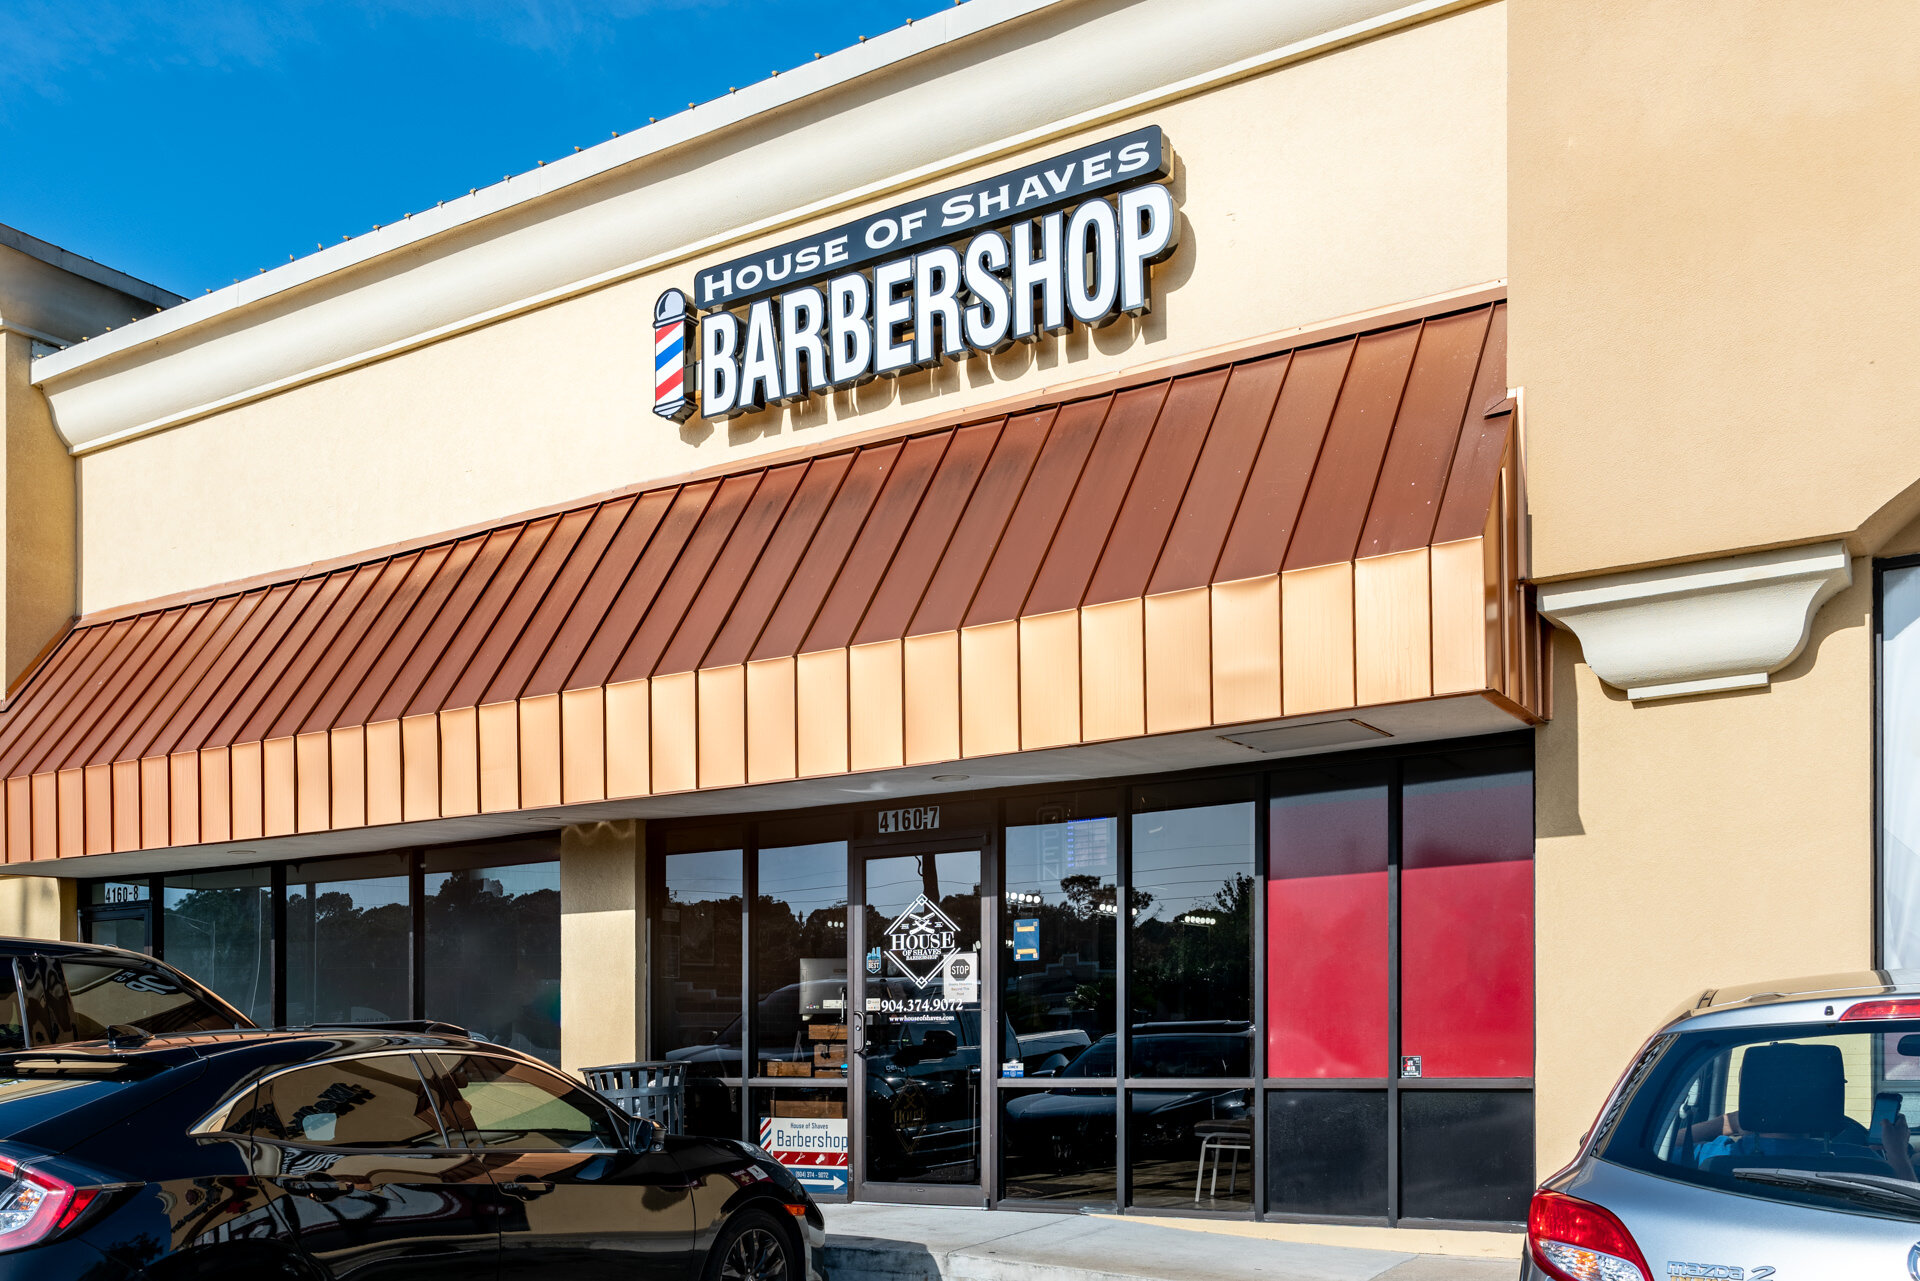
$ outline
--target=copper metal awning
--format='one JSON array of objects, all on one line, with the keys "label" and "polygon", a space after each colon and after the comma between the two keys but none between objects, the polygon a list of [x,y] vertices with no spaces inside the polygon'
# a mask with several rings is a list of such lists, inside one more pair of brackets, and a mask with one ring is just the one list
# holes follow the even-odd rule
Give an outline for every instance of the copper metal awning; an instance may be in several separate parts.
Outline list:
[{"label": "copper metal awning", "polygon": [[1504,302],[1310,336],[1290,349],[1237,354],[1066,399],[629,493],[347,564],[78,622],[0,714],[7,862],[217,843],[835,775],[1457,695],[1487,698],[1525,724],[1542,711],[1538,629],[1519,583],[1517,470],[1504,375]]}]

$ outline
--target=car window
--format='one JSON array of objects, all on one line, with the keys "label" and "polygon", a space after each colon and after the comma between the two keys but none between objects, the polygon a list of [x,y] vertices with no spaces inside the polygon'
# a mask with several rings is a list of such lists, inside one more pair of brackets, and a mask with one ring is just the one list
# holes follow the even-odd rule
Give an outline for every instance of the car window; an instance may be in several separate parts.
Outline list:
[{"label": "car window", "polygon": [[592,1095],[555,1074],[524,1063],[495,1057],[437,1055],[447,1080],[455,1122],[464,1125],[487,1147],[553,1151],[619,1148],[620,1139],[604,1106]]},{"label": "car window", "polygon": [[1064,1076],[1112,1077],[1116,1070],[1115,1039],[1106,1036],[1090,1046],[1065,1067],[1061,1069],[1059,1075]]},{"label": "car window", "polygon": [[358,1149],[433,1148],[448,1147],[431,1096],[411,1055],[389,1054],[326,1062],[296,1069],[268,1079],[258,1087],[251,1109],[229,1127],[264,1139],[303,1146]]},{"label": "car window", "polygon": [[24,1049],[25,1043],[21,1004],[17,987],[16,974],[10,958],[0,956],[0,1050]]},{"label": "car window", "polygon": [[1636,1069],[1639,1079],[1600,1141],[1602,1158],[1659,1175],[1751,1197],[1920,1219],[1920,1180],[1916,1180],[1913,1132],[1920,1127],[1920,1023],[1891,1023],[1730,1029],[1681,1033]]},{"label": "car window", "polygon": [[1210,1033],[1190,1033],[1140,1036],[1133,1042],[1131,1075],[1175,1078],[1186,1077],[1239,1076],[1248,1074],[1249,1039],[1242,1035]]},{"label": "car window", "polygon": [[174,977],[160,969],[109,961],[84,961],[68,959],[61,962],[72,1005],[76,1041],[104,1038],[109,1027],[124,1024],[152,1033],[215,1030],[237,1026],[232,1016],[180,985]]}]

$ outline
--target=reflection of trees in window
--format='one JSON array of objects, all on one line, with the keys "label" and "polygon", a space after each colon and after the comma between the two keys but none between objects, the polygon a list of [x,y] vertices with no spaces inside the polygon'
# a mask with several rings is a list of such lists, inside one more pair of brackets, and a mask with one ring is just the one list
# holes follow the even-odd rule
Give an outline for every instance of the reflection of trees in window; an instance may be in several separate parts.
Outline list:
[{"label": "reflection of trees in window", "polygon": [[[1079,1028],[1095,1038],[1112,1030],[1116,992],[1114,927],[1117,892],[1107,877],[1096,874],[1069,874],[1058,879],[1058,891],[1065,901],[1009,904],[1010,919],[1037,920],[1041,953],[1037,961],[1008,963],[1005,1008],[1015,1030],[1021,1034]],[[1044,888],[1043,882],[1026,882]]]},{"label": "reflection of trees in window", "polygon": [[257,1023],[271,1023],[271,893],[265,885],[221,888],[165,889],[164,942],[168,961],[238,1007]]},{"label": "reflection of trees in window", "polygon": [[661,1050],[708,1044],[740,1016],[742,897],[737,893],[721,898],[684,899],[670,886],[660,923],[664,977],[668,985],[667,1007],[661,1011],[665,1041]]},{"label": "reflection of trees in window", "polygon": [[428,876],[425,905],[426,977],[426,1016],[455,1022],[494,1040],[557,1062],[559,1045],[560,909],[557,863],[472,869]]},{"label": "reflection of trees in window", "polygon": [[[352,888],[333,888],[323,883],[289,890],[287,904],[289,976],[288,993],[289,1018],[292,1022],[359,1021],[407,1018],[410,1011],[410,947],[411,917],[404,878],[340,883]],[[359,906],[355,893],[398,899]]]},{"label": "reflection of trees in window", "polygon": [[1212,895],[1166,920],[1151,915],[1152,894],[1135,890],[1133,931],[1130,937],[1131,1001],[1134,1023],[1208,1019],[1248,1020],[1251,1016],[1251,948],[1253,877],[1245,873],[1233,876]]},{"label": "reflection of trees in window", "polygon": [[846,952],[845,901],[801,915],[790,903],[763,893],[757,900],[754,930],[755,957],[763,993],[777,986],[798,981],[800,958],[841,958]]}]

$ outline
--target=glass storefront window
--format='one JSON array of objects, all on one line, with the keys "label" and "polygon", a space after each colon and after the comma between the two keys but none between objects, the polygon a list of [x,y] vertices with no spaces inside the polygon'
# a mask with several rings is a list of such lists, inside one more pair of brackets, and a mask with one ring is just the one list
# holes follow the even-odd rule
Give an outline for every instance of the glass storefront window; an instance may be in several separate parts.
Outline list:
[{"label": "glass storefront window", "polygon": [[663,857],[663,903],[657,919],[653,1013],[653,1055],[688,1064],[687,1131],[700,1135],[736,1137],[740,1134],[739,1090],[721,1087],[719,1078],[739,1078],[744,1066],[741,955],[744,897],[744,853],[739,848],[670,854]]},{"label": "glass storefront window", "polygon": [[803,1186],[816,1197],[843,1198],[849,1194],[850,1166],[849,1126],[845,1090],[819,1087],[793,1087],[752,1090],[756,1142],[790,1171]]},{"label": "glass storefront window", "polygon": [[166,960],[234,1005],[258,1025],[272,1024],[273,913],[271,875],[265,867],[171,875],[163,880],[163,935]]},{"label": "glass storefront window", "polygon": [[1420,1056],[1422,1077],[1531,1077],[1533,1065],[1533,805],[1531,768],[1525,750],[1498,749],[1429,754],[1408,759],[1404,766],[1402,803],[1401,944],[1401,1056]]},{"label": "glass storefront window", "polygon": [[1401,1214],[1403,1218],[1475,1221],[1524,1222],[1534,1181],[1533,1093],[1526,1091],[1445,1090],[1404,1090],[1400,1105]]},{"label": "glass storefront window", "polygon": [[459,1024],[492,1040],[558,1064],[560,1032],[560,900],[557,840],[549,839],[472,847],[428,850],[424,868],[425,1016]]},{"label": "glass storefront window", "polygon": [[1003,1091],[1001,1098],[1002,1197],[1021,1200],[1055,1201],[1075,1205],[1117,1205],[1116,1109],[1113,1089],[1064,1089]]},{"label": "glass storefront window", "polygon": [[1267,1095],[1267,1209],[1287,1214],[1351,1217],[1385,1217],[1388,1206],[1388,1095],[1385,1090],[1301,1089],[1270,1091]]},{"label": "glass storefront window", "polygon": [[1892,969],[1920,966],[1920,564],[1886,569],[1881,572],[1881,628],[1880,717],[1881,966]]},{"label": "glass storefront window", "polygon": [[1129,896],[1129,994],[1132,1038],[1128,1076],[1246,1076],[1252,1073],[1254,833],[1254,804],[1250,800],[1188,808],[1159,809],[1132,816],[1132,880]]},{"label": "glass storefront window", "polygon": [[1271,785],[1267,919],[1268,1076],[1278,1078],[1380,1078],[1388,1074],[1389,957],[1389,785],[1386,765],[1336,770],[1307,769],[1274,776]]},{"label": "glass storefront window", "polygon": [[288,869],[286,897],[287,945],[287,1021],[294,1025],[339,1021],[359,1022],[404,1019],[411,1017],[411,949],[410,860],[404,853],[295,864]]},{"label": "glass storefront window", "polygon": [[847,1073],[847,844],[841,840],[767,849],[758,852],[758,886],[751,940],[753,955],[756,1074],[844,1079]]},{"label": "glass storefront window", "polygon": [[1214,1210],[1247,1210],[1253,1201],[1252,1090],[1140,1090],[1129,1093],[1130,1204],[1136,1207]]},{"label": "glass storefront window", "polygon": [[972,850],[871,857],[865,863],[868,998],[878,1000],[884,1012],[866,1019],[865,1176],[877,1181],[928,1184],[971,1184],[980,1182],[983,1002],[979,983],[982,861],[979,852]]},{"label": "glass storefront window", "polygon": [[1061,1074],[1072,1064],[1083,1074],[1086,1048],[1116,1031],[1118,821],[1111,817],[1068,818],[1044,804],[1035,811],[1039,822],[1006,828],[1002,915],[1003,1014],[1016,1038],[1016,1052],[1028,1076]]}]

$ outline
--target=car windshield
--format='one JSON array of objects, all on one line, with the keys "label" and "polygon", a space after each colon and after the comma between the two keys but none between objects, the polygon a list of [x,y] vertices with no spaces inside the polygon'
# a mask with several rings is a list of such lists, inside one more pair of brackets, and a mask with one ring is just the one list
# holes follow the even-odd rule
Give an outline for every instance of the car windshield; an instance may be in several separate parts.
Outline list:
[{"label": "car windshield", "polygon": [[64,960],[64,978],[71,997],[76,1041],[103,1038],[109,1027],[125,1024],[153,1034],[229,1029],[237,1025],[234,1017],[180,984],[168,971],[110,960]]},{"label": "car windshield", "polygon": [[1661,1176],[1751,1197],[1920,1220],[1920,1182],[1915,1175],[1914,1131],[1920,1120],[1920,1023],[1825,1024],[1683,1032],[1656,1043],[1637,1065],[1620,1109],[1602,1123],[1599,1154],[1605,1160]]}]

